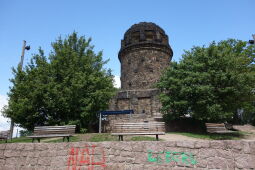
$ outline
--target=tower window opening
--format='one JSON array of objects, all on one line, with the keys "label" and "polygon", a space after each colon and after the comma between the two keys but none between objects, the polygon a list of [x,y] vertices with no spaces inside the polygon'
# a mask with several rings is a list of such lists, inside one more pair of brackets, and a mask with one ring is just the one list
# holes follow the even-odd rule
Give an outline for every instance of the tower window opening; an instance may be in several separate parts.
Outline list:
[{"label": "tower window opening", "polygon": [[136,33],[135,31],[132,35],[132,38],[133,42],[139,42],[140,38],[140,32],[138,31]]},{"label": "tower window opening", "polygon": [[148,41],[152,41],[154,38],[154,32],[152,31],[145,31],[146,38]]}]

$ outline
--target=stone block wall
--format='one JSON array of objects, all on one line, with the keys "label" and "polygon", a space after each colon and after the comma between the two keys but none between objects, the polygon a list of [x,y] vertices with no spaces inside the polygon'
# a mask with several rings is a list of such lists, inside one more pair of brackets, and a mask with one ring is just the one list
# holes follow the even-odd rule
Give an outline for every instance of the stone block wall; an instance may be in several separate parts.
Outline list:
[{"label": "stone block wall", "polygon": [[119,91],[116,96],[112,101],[109,107],[110,110],[134,110],[134,113],[139,115],[144,114],[148,117],[153,117],[156,115],[160,114],[161,103],[160,103],[158,95],[159,95],[159,90],[157,89],[147,89],[145,90],[131,90]]},{"label": "stone block wall", "polygon": [[126,122],[138,122],[151,121],[155,121],[154,117],[162,117],[161,113],[160,112],[161,105],[160,101],[158,97],[159,91],[158,89],[148,89],[140,90],[142,89],[138,90],[122,90],[118,92],[116,96],[112,100],[110,105],[109,106],[109,110],[133,110],[135,114],[129,115],[113,115],[107,116],[106,120],[104,121],[103,122],[103,128],[104,132],[111,132],[112,128],[113,128],[115,123]]},{"label": "stone block wall", "polygon": [[103,169],[108,170],[134,170],[153,169],[157,170],[182,169],[255,169],[255,141],[147,141],[127,142],[100,142],[96,143],[88,142],[64,143],[32,143],[0,144],[0,169],[3,170],[85,170],[99,170]]},{"label": "stone block wall", "polygon": [[162,72],[169,66],[170,62],[170,57],[167,53],[160,51],[156,47],[156,49],[150,47],[147,49],[135,49],[130,52],[123,57],[122,56],[121,63],[121,89],[124,90],[145,89],[153,88],[155,84],[159,79]]}]

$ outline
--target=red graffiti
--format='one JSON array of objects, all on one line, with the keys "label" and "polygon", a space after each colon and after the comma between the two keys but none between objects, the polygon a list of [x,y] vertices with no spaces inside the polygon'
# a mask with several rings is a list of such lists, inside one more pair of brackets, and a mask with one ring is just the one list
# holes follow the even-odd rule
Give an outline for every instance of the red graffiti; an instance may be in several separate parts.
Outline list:
[{"label": "red graffiti", "polygon": [[[69,153],[68,164],[68,169],[66,170],[80,170],[81,166],[87,165],[88,170],[92,170],[94,169],[94,165],[99,165],[103,168],[105,168],[106,167],[105,162],[106,162],[103,148],[99,147],[95,146],[97,145],[94,145],[90,146],[85,146],[85,148],[71,148]],[[97,154],[98,156],[98,153],[95,153],[95,149],[97,152],[99,148],[101,159],[100,161],[95,161],[94,155]],[[98,149],[95,148],[97,147]]]}]

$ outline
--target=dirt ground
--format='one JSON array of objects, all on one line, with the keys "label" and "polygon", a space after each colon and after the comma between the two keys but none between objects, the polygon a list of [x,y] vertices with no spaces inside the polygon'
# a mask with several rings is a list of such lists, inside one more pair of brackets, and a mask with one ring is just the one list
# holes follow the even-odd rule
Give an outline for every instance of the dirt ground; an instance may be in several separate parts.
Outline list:
[{"label": "dirt ground", "polygon": [[244,137],[244,141],[245,139],[248,140],[255,140],[255,126],[249,125],[234,125],[233,128],[240,131],[246,132],[245,136]]},{"label": "dirt ground", "polygon": [[[255,126],[249,125],[234,125],[233,128],[239,131],[245,132],[244,134],[244,138],[241,140],[255,140]],[[164,140],[167,141],[178,141],[183,140],[194,141],[209,140],[207,139],[202,139],[190,137],[185,136],[176,134],[167,134],[163,135],[160,135],[159,138]]]},{"label": "dirt ground", "polygon": [[[185,136],[176,134],[166,134],[164,135],[159,135],[159,139],[162,139],[166,141],[180,141],[184,140],[188,141],[186,140],[191,141],[197,141],[204,140],[206,139],[202,139],[190,137]],[[155,135],[153,136],[149,136],[151,137],[155,137]]]}]

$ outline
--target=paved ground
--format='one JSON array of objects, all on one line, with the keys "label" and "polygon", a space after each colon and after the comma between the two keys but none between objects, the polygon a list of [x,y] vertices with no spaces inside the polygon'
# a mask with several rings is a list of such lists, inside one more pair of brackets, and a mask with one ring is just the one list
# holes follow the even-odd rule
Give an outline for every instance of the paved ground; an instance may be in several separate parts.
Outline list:
[{"label": "paved ground", "polygon": [[[159,139],[162,139],[166,141],[183,141],[181,140],[196,141],[204,140],[206,139],[202,139],[190,137],[185,136],[176,134],[167,134],[163,135],[159,135]],[[155,137],[155,136],[156,135],[152,136]]]}]

